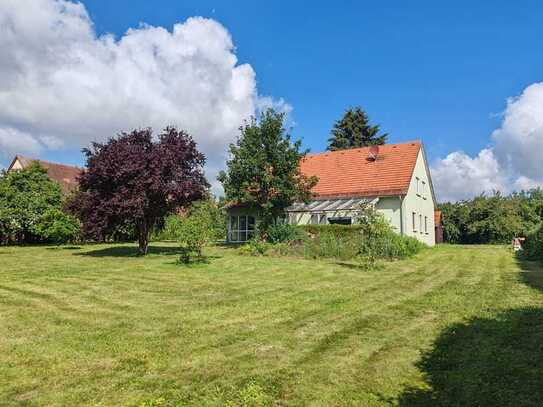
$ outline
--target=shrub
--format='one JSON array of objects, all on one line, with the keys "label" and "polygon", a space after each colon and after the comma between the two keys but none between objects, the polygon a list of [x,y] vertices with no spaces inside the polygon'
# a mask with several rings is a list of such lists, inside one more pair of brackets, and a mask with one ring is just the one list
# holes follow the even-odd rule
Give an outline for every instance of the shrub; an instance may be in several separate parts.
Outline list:
[{"label": "shrub", "polygon": [[261,256],[266,254],[273,245],[273,244],[263,241],[256,239],[251,239],[253,240],[249,241],[247,245],[245,245],[249,254],[255,256]]},{"label": "shrub", "polygon": [[181,253],[180,260],[185,263],[189,263],[192,256],[196,255],[201,260],[203,248],[212,241],[216,240],[222,229],[217,225],[217,218],[214,213],[210,208],[211,203],[206,202],[202,202],[193,205],[188,212],[181,214],[173,214],[166,217],[162,230],[155,234],[154,238],[160,240],[175,240],[181,245]]},{"label": "shrub", "polygon": [[55,208],[51,208],[46,211],[36,226],[36,232],[43,238],[55,243],[59,244],[77,241],[80,237],[81,231],[79,221],[74,217],[65,213],[59,209]]},{"label": "shrub", "polygon": [[295,241],[300,240],[304,238],[304,234],[301,229],[296,226],[288,224],[283,223],[271,226],[268,230],[267,237],[267,241],[273,244],[286,242],[286,243]]},{"label": "shrub", "polygon": [[543,260],[543,224],[533,232],[528,235],[525,243],[523,247],[523,256],[530,260]]},{"label": "shrub", "polygon": [[396,234],[389,226],[378,221],[374,224],[365,224],[348,226],[342,225],[310,225],[301,227],[308,233],[309,237],[303,248],[303,256],[311,258],[336,258],[341,260],[362,259],[364,263],[374,263],[374,259],[399,259],[409,257],[417,253],[426,246],[415,238]]},{"label": "shrub", "polygon": [[202,251],[205,245],[211,242],[215,236],[215,232],[212,226],[212,220],[204,205],[192,207],[187,215],[179,215],[180,221],[177,223],[172,223],[171,227],[175,229],[175,236],[180,245],[182,250],[181,261],[188,264],[192,255],[195,254],[200,260],[202,257]]},{"label": "shrub", "polygon": [[21,170],[8,172],[0,172],[0,243],[31,243],[45,240],[37,228],[40,221],[48,210],[53,209],[60,210],[62,202],[62,196],[59,184],[49,179],[46,170],[36,162],[29,167]]},{"label": "shrub", "polygon": [[[225,239],[226,235],[226,218],[223,212],[213,200],[196,202],[187,213],[202,212],[207,213],[209,224],[211,240]],[[177,240],[180,226],[186,214],[171,214],[165,218],[163,225],[155,230],[153,234],[152,240]]]}]

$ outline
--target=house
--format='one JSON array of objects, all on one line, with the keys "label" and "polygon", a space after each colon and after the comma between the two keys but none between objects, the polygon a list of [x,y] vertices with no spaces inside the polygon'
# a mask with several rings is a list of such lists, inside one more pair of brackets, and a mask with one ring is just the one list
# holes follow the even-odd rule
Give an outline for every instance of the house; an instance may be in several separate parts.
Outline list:
[{"label": "house", "polygon": [[435,232],[436,243],[439,244],[444,242],[443,218],[442,211],[438,210],[436,210],[434,214]]},{"label": "house", "polygon": [[77,177],[79,176],[82,170],[78,167],[44,161],[21,156],[22,155],[16,155],[9,166],[7,171],[20,170],[28,167],[37,161],[47,172],[47,174],[50,179],[59,183],[63,193],[67,194],[77,189],[78,185]]},{"label": "house", "polygon": [[[311,224],[351,224],[362,201],[371,204],[385,217],[397,233],[415,237],[430,246],[436,244],[435,236],[434,213],[436,204],[433,186],[423,144],[419,141],[313,154],[307,155],[300,164],[302,173],[307,176],[317,176],[319,181],[312,191],[314,195],[313,200],[307,203],[297,203],[288,208],[285,214],[290,224],[300,225]],[[239,205],[228,208],[228,241],[233,242],[242,242],[250,239],[254,234],[257,214],[254,209]]]}]

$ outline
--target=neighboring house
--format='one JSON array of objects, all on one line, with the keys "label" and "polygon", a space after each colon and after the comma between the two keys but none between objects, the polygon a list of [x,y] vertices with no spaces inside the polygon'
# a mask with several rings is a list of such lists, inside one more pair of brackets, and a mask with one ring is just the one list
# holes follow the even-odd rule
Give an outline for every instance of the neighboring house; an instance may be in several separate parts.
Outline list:
[{"label": "neighboring house", "polygon": [[[372,204],[389,222],[395,231],[403,235],[412,236],[431,246],[436,242],[435,236],[434,213],[436,203],[429,169],[423,145],[420,141],[313,154],[308,155],[301,161],[301,170],[304,175],[318,177],[320,182],[313,188],[314,198],[311,202],[294,204],[285,211],[289,223],[297,225],[312,224],[351,224],[361,203],[366,202]],[[254,209],[239,205],[228,207],[228,241],[233,242],[240,242],[248,240],[254,235],[257,213]]]},{"label": "neighboring house", "polygon": [[444,242],[443,220],[443,218],[442,211],[436,209],[434,217],[435,229],[435,233],[436,243],[439,244]]},{"label": "neighboring house", "polygon": [[14,170],[18,170],[26,168],[36,162],[40,164],[47,172],[47,174],[50,179],[59,183],[63,193],[67,194],[78,188],[78,184],[77,177],[79,176],[82,170],[78,167],[48,162],[46,161],[28,158],[17,154],[8,168],[8,172]]}]

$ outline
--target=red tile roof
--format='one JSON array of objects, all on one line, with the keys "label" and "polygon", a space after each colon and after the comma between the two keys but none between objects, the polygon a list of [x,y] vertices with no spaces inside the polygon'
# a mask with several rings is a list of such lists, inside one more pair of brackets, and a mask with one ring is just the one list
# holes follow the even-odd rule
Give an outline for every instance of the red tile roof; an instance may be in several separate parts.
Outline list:
[{"label": "red tile roof", "polygon": [[320,179],[313,191],[318,198],[335,198],[361,196],[387,196],[406,195],[408,190],[418,155],[422,145],[420,141],[399,144],[391,144],[379,146],[378,158],[374,161],[368,160],[369,147],[307,155],[301,162],[301,172],[308,176],[316,176]]},{"label": "red tile roof", "polygon": [[49,178],[59,183],[63,192],[64,193],[68,193],[76,189],[78,185],[77,177],[79,176],[82,170],[78,167],[54,163],[42,160],[34,159],[17,155],[8,169],[9,170],[18,159],[23,168],[30,166],[34,162],[38,162],[47,172]]}]

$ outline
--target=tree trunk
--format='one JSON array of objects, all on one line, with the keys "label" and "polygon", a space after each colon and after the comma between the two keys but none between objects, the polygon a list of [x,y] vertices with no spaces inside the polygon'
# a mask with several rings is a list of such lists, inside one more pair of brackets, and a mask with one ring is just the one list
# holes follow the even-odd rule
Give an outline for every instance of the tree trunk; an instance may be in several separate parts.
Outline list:
[{"label": "tree trunk", "polygon": [[138,233],[139,255],[147,255],[148,251],[148,247],[151,230],[149,223],[144,219],[139,222],[138,227]]}]

